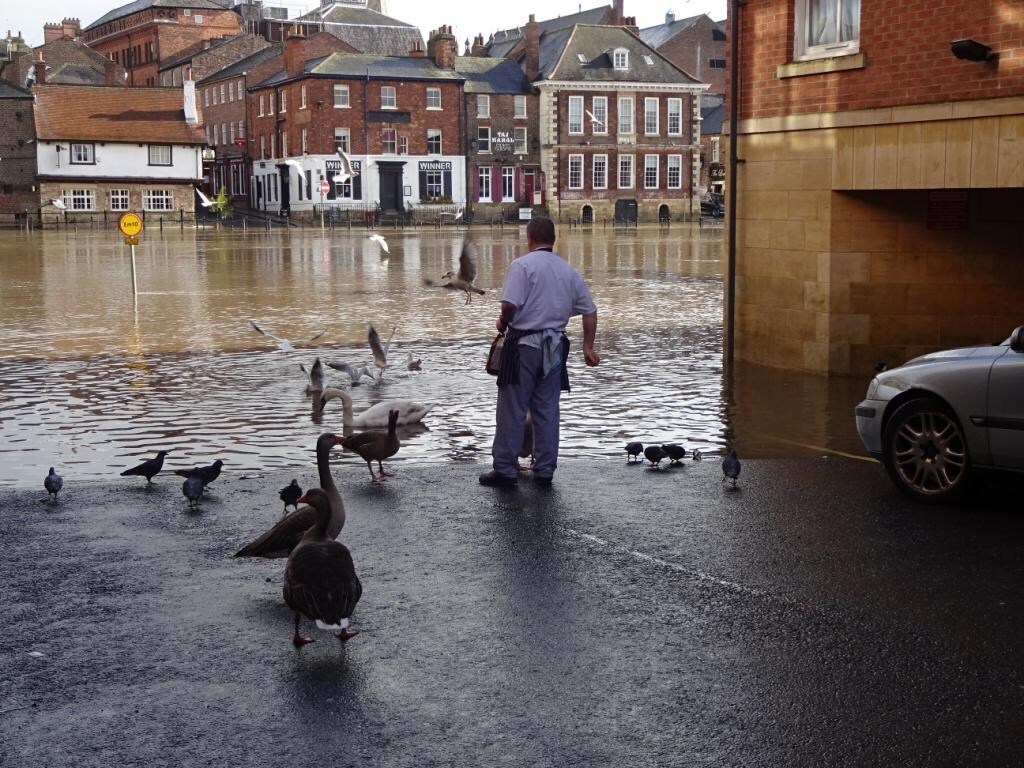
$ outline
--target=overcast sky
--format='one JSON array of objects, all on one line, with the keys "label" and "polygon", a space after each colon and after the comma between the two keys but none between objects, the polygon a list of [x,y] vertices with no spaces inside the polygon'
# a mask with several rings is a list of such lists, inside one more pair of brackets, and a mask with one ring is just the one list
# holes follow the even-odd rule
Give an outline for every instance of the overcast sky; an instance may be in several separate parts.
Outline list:
[{"label": "overcast sky", "polygon": [[[574,13],[580,10],[610,4],[610,0],[593,0],[581,4],[579,0],[538,0],[534,2],[496,2],[485,0],[385,0],[385,9],[389,15],[417,26],[426,34],[441,24],[450,24],[460,43],[480,32],[486,36],[495,30],[520,26],[527,21],[529,13],[534,12],[539,20]],[[43,23],[60,21],[65,15],[74,15],[81,19],[84,28],[110,10],[124,4],[109,0],[37,0],[0,0],[0,34],[21,31],[27,43],[38,46],[42,41]],[[625,0],[625,13],[636,17],[641,28],[663,23],[666,11],[672,10],[678,18],[706,13],[715,19],[725,18],[726,0]],[[306,2],[266,0],[266,5],[289,7],[292,17],[317,6],[317,1]]]}]

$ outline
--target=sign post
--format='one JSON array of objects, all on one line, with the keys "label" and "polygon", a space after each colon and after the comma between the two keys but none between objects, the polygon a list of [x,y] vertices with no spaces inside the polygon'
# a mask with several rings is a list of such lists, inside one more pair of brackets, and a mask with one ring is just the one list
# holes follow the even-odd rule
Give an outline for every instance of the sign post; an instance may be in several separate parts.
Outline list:
[{"label": "sign post", "polygon": [[324,203],[325,195],[329,193],[330,187],[330,182],[326,180],[321,180],[319,184],[321,211],[321,219],[322,237],[324,234],[325,229],[324,218]]},{"label": "sign post", "polygon": [[131,263],[133,290],[133,295],[137,296],[137,284],[135,258],[135,247],[139,242],[138,236],[141,232],[143,228],[143,223],[140,217],[136,213],[129,212],[123,214],[120,218],[118,224],[118,228],[124,236],[125,244],[130,246],[131,256]]}]

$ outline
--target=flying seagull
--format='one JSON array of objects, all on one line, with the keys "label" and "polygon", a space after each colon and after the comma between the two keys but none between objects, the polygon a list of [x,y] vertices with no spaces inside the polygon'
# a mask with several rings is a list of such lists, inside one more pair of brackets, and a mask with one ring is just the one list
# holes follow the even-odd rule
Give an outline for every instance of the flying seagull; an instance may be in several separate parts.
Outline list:
[{"label": "flying seagull", "polygon": [[737,480],[741,470],[741,465],[740,461],[737,457],[737,453],[734,449],[722,462],[723,477],[722,484],[728,479],[732,479],[732,487],[736,487]]},{"label": "flying seagull", "polygon": [[215,202],[206,195],[206,194],[196,186],[195,191],[200,199],[201,204],[204,208],[208,208],[212,206]]},{"label": "flying seagull", "polygon": [[257,325],[255,321],[249,320],[251,327],[262,335],[266,336],[276,341],[278,347],[281,351],[288,352],[295,351],[297,347],[302,347],[311,345],[326,333],[326,329],[320,332],[304,342],[297,342],[293,343],[286,339],[278,337],[265,331]]},{"label": "flying seagull", "polygon": [[368,330],[368,341],[374,360],[374,364],[380,371],[381,378],[384,370],[388,366],[387,359],[387,355],[397,326],[393,326],[388,340],[386,344],[382,345],[379,335],[371,323]]},{"label": "flying seagull", "polygon": [[58,494],[63,486],[63,479],[60,475],[56,473],[54,467],[50,467],[49,472],[44,481],[44,487],[49,494],[48,498],[56,499]]},{"label": "flying seagull", "polygon": [[453,221],[457,221],[461,219],[464,213],[464,206],[459,206],[454,213],[446,211],[442,211],[437,215],[447,217],[451,216]]},{"label": "flying seagull", "polygon": [[365,376],[372,379],[372,374],[365,365],[357,369],[349,363],[343,362],[328,362],[327,365],[333,369],[346,373],[350,378],[352,385],[358,385],[361,381],[362,377]]},{"label": "flying seagull", "polygon": [[596,117],[590,110],[584,110],[589,118],[592,125],[603,126],[604,122]]},{"label": "flying seagull", "polygon": [[353,169],[349,155],[339,148],[337,151],[341,165],[341,169],[333,178],[334,183],[346,183],[360,173]]},{"label": "flying seagull", "polygon": [[381,235],[375,233],[367,236],[370,241],[376,242],[385,253],[390,253],[389,247],[385,238]]},{"label": "flying seagull", "polygon": [[49,204],[58,209],[59,210],[66,210],[66,204],[60,199],[54,198],[49,200]]},{"label": "flying seagull", "polygon": [[467,239],[463,244],[459,260],[459,272],[449,271],[441,277],[449,282],[438,284],[429,278],[424,281],[427,286],[448,288],[462,290],[466,295],[466,304],[472,303],[472,292],[483,295],[487,292],[473,285],[476,275],[476,265],[473,253],[473,247]]},{"label": "flying seagull", "polygon": [[306,394],[317,391],[322,391],[325,386],[325,379],[322,362],[318,356],[308,371],[304,365],[300,362],[300,369],[309,376],[309,381],[306,388]]}]

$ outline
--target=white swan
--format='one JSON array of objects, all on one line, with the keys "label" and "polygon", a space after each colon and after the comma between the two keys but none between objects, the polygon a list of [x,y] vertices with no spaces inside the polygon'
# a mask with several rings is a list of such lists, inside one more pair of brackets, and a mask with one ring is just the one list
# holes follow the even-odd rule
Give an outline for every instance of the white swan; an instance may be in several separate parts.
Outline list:
[{"label": "white swan", "polygon": [[396,409],[399,413],[398,424],[407,424],[418,423],[433,409],[433,404],[425,405],[406,400],[387,400],[376,404],[358,414],[353,414],[352,398],[345,390],[329,387],[323,390],[321,397],[321,404],[325,405],[329,400],[337,398],[342,400],[343,408],[343,426],[348,427],[388,427],[389,412]]}]

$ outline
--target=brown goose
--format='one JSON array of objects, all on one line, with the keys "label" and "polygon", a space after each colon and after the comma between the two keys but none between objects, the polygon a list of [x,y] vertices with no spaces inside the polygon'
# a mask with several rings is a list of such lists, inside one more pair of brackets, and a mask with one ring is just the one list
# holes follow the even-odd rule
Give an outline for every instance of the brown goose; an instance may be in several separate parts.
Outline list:
[{"label": "brown goose", "polygon": [[[311,507],[305,507],[282,519],[270,529],[235,553],[233,557],[252,557],[275,558],[287,557],[299,542],[306,531],[313,526],[317,518],[316,510]],[[317,465],[319,474],[319,483],[330,502],[331,517],[327,529],[327,535],[332,539],[337,537],[345,523],[345,511],[343,501],[331,475],[329,463],[330,449],[342,442],[341,437],[331,433],[324,433],[319,436],[316,446]]]},{"label": "brown goose", "polygon": [[[389,415],[387,433],[373,432],[365,432],[357,433],[343,439],[341,444],[361,456],[368,466],[373,483],[383,482],[391,474],[384,471],[382,461],[394,455],[400,449],[400,442],[396,431],[399,414],[399,410],[390,410]],[[372,471],[372,463],[375,459],[378,463],[380,470],[379,476]]]},{"label": "brown goose", "polygon": [[328,527],[333,515],[329,495],[319,488],[309,489],[299,501],[312,505],[316,515],[315,524],[305,532],[298,544],[289,555],[284,574],[283,596],[286,603],[295,613],[294,645],[301,646],[315,640],[299,634],[299,626],[302,614],[314,620],[319,628],[327,630],[338,630],[336,635],[343,643],[358,634],[358,630],[348,629],[350,618],[362,592],[362,586],[356,574],[351,554],[346,547],[329,535]]}]

